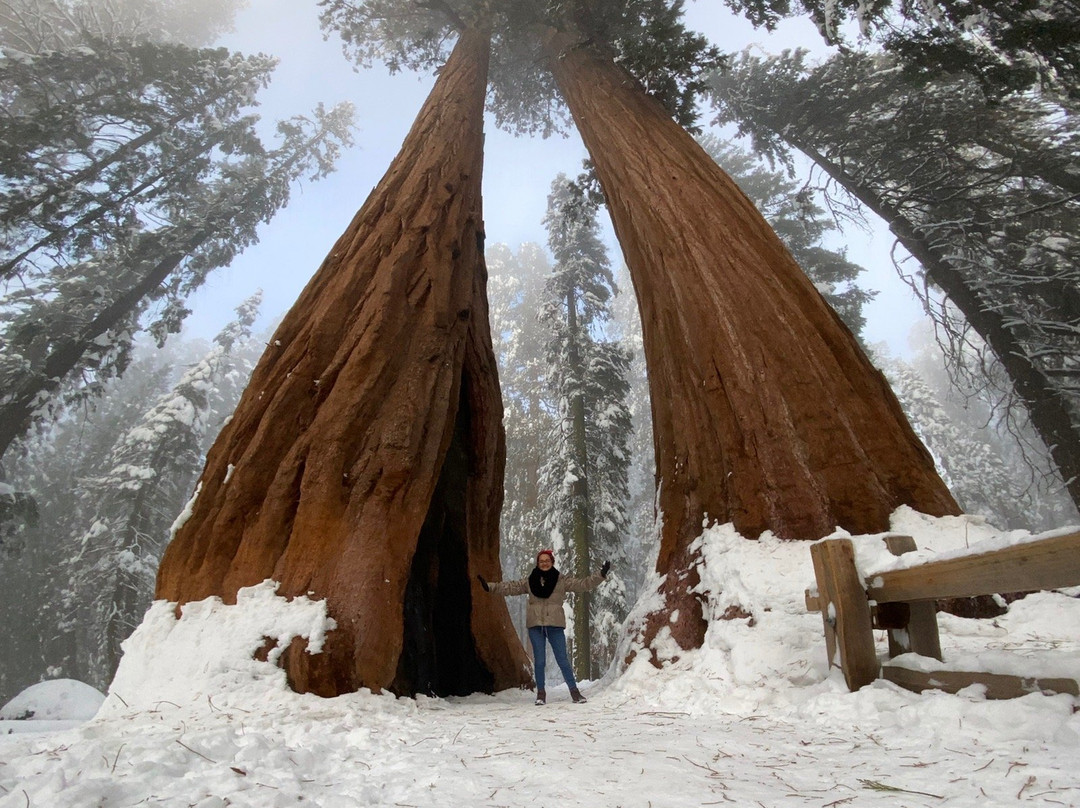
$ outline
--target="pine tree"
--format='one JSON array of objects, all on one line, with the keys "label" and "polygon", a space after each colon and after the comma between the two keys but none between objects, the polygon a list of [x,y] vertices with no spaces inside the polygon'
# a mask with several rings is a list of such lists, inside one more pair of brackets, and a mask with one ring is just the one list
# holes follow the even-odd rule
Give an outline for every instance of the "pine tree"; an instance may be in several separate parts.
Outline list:
[{"label": "pine tree", "polygon": [[1021,490],[1013,482],[1004,462],[989,443],[980,434],[965,429],[950,418],[935,394],[910,365],[899,359],[888,357],[879,352],[876,356],[877,363],[884,371],[905,410],[927,447],[933,452],[944,477],[966,513],[988,515],[1000,528],[1024,528],[1030,525],[1019,506]]},{"label": "pine tree", "polygon": [[68,50],[0,59],[0,94],[6,105],[0,120],[0,207],[4,212],[4,243],[0,256],[5,295],[0,301],[0,336],[6,348],[0,364],[0,382],[7,393],[0,403],[0,454],[28,428],[63,404],[55,395],[65,379],[80,374],[85,384],[66,388],[77,397],[95,393],[107,377],[124,371],[134,333],[146,326],[160,340],[177,329],[187,312],[184,301],[207,277],[257,238],[257,227],[288,202],[290,184],[306,174],[318,179],[331,170],[342,144],[348,144],[351,108],[317,109],[312,119],[298,117],[278,124],[279,146],[269,150],[255,133],[254,94],[266,83],[274,62],[266,57],[243,57],[220,50],[195,50],[179,45],[93,40]]},{"label": "pine tree", "polygon": [[487,251],[493,340],[503,401],[507,446],[507,462],[504,483],[505,496],[501,517],[501,554],[504,572],[514,577],[527,574],[532,568],[534,557],[544,539],[540,534],[540,470],[549,451],[548,442],[554,423],[553,409],[546,384],[549,368],[543,353],[547,335],[538,315],[542,307],[545,281],[551,270],[550,261],[540,244],[521,244],[515,254],[507,245],[493,244]]},{"label": "pine tree", "polygon": [[247,0],[94,0],[0,0],[0,48],[9,52],[39,54],[49,51],[59,51],[82,44],[88,36],[109,39],[121,39],[139,42],[177,43],[197,47],[209,45],[220,33],[231,29],[234,15]]},{"label": "pine tree", "polygon": [[846,258],[846,250],[827,248],[823,242],[826,236],[836,229],[836,224],[814,200],[809,190],[781,171],[767,168],[759,158],[733,144],[723,142],[713,134],[700,137],[702,145],[712,158],[726,171],[760,211],[825,299],[853,333],[859,337],[865,324],[862,308],[874,297],[854,283],[863,269]]},{"label": "pine tree", "polygon": [[213,349],[187,371],[172,390],[165,395],[124,434],[110,452],[103,473],[82,483],[86,520],[75,543],[77,551],[67,564],[71,579],[63,597],[67,627],[76,637],[76,668],[89,683],[103,689],[111,679],[121,655],[120,644],[138,624],[152,598],[158,563],[169,537],[169,527],[181,511],[202,463],[201,451],[215,387],[229,368],[228,357],[234,347],[248,336],[262,297],[260,292],[237,308],[237,317],[215,337]]},{"label": "pine tree", "polygon": [[1074,161],[1080,134],[1072,108],[1029,95],[990,98],[976,81],[960,73],[913,85],[892,57],[850,54],[811,68],[801,52],[766,59],[746,55],[712,82],[721,121],[736,123],[763,151],[783,159],[788,148],[801,151],[815,162],[830,184],[847,193],[885,220],[898,240],[919,263],[924,277],[912,284],[925,293],[927,282],[941,291],[963,316],[928,299],[926,304],[952,339],[951,361],[985,377],[981,360],[970,364],[965,329],[973,329],[1005,369],[1014,390],[1069,485],[1074,501],[1080,503],[1080,368],[1076,361],[1080,320],[1080,264],[1074,236],[1080,216],[1080,175]]},{"label": "pine tree", "polygon": [[[600,239],[596,208],[586,199],[580,187],[561,175],[553,182],[545,221],[555,265],[545,287],[546,299],[540,317],[550,330],[545,352],[549,370],[546,386],[558,413],[540,483],[545,532],[565,547],[563,567],[579,578],[587,576],[605,559],[624,567],[626,558],[620,547],[628,526],[627,517],[630,415],[627,405],[629,355],[618,343],[601,336],[610,315],[610,301],[617,292],[605,249]],[[597,676],[600,666],[610,661],[615,630],[625,613],[624,588],[607,586],[597,597],[577,596],[574,601],[573,659],[576,673],[583,679]]]},{"label": "pine tree", "polygon": [[[179,382],[183,369],[197,363],[209,350],[205,341],[172,338],[159,350],[144,335],[133,350],[133,361],[123,377],[110,379],[103,394],[67,411],[57,420],[27,438],[8,456],[11,486],[33,498],[38,522],[25,528],[18,543],[0,553],[0,574],[8,584],[0,589],[0,612],[13,618],[0,625],[0,644],[11,652],[0,656],[0,701],[41,679],[64,675],[76,677],[74,638],[59,626],[67,623],[59,594],[70,585],[71,560],[96,502],[83,491],[84,483],[107,474],[110,453],[129,429]],[[211,406],[202,453],[233,409],[263,343],[249,339],[233,349],[211,395]],[[174,509],[177,513],[190,492],[191,479],[162,485],[174,487],[180,497]],[[190,474],[186,469],[174,469],[171,473]]]}]

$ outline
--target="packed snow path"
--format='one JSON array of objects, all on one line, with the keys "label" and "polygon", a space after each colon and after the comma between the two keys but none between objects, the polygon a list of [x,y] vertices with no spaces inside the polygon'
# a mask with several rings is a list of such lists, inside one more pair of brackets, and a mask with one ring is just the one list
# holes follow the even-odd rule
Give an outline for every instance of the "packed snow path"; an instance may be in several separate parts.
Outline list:
[{"label": "packed snow path", "polygon": [[836,685],[810,703],[779,718],[761,714],[683,712],[611,689],[593,692],[589,704],[572,705],[564,688],[553,691],[548,706],[536,707],[521,692],[453,699],[397,700],[363,694],[329,701],[295,697],[289,711],[262,714],[216,709],[210,700],[200,714],[163,703],[154,711],[99,720],[69,732],[45,736],[11,735],[0,741],[0,808],[87,808],[91,806],[318,806],[322,808],[488,806],[555,808],[614,806],[661,808],[730,804],[741,806],[905,806],[1080,805],[1077,745],[1036,742],[1049,731],[1068,732],[1068,697],[1028,696],[1025,704],[980,702],[939,694],[917,697],[884,685],[852,697]]}]

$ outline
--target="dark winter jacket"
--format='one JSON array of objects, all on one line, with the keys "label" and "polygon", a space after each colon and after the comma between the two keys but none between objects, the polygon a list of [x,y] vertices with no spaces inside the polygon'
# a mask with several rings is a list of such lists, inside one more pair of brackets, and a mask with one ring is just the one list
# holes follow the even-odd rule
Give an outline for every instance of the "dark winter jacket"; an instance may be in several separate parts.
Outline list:
[{"label": "dark winter jacket", "polygon": [[491,593],[506,595],[517,595],[528,594],[526,617],[526,627],[543,626],[566,627],[566,620],[563,606],[566,594],[570,592],[584,592],[594,590],[603,580],[598,572],[584,579],[574,578],[560,574],[551,596],[547,598],[539,598],[530,591],[528,577],[513,581],[493,582],[489,584]]}]

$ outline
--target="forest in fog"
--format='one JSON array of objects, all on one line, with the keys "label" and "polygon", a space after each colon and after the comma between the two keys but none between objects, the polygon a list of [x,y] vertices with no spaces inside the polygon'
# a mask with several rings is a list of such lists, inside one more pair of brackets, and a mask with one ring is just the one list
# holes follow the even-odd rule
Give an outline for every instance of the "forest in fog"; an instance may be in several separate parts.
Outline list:
[{"label": "forest in fog", "polygon": [[[557,18],[576,5],[574,23],[606,40],[616,61],[685,128],[759,210],[823,298],[881,371],[960,508],[1002,529],[1043,530],[1077,522],[1080,493],[1080,191],[1076,11],[1069,3],[936,2],[934,13],[907,3],[729,1],[730,10],[767,29],[790,17],[809,16],[821,34],[813,50],[722,49],[685,25],[683,2],[510,3],[434,2],[397,19],[393,2],[322,1],[309,10],[360,69],[437,71],[457,38],[452,21],[490,14],[495,41],[487,100],[490,124],[527,138],[573,128],[552,77],[540,69],[529,14]],[[158,564],[198,488],[209,449],[231,417],[284,312],[266,310],[254,287],[209,334],[184,330],[195,294],[266,234],[300,189],[312,198],[353,150],[364,149],[366,105],[303,98],[279,115],[258,106],[277,69],[274,55],[238,52],[220,44],[245,18],[240,0],[0,0],[0,582],[0,703],[43,679],[72,678],[106,691],[128,638],[154,599]],[[562,569],[583,576],[610,559],[613,584],[573,605],[576,669],[582,679],[599,678],[615,656],[620,630],[660,553],[656,446],[637,283],[608,233],[606,191],[590,161],[574,177],[553,170],[541,190],[548,204],[532,240],[509,244],[490,231],[485,249],[491,334],[504,410],[506,461],[499,535],[503,576],[527,576],[539,547],[552,547]],[[866,262],[896,267],[928,315],[912,332],[912,349],[866,341]],[[844,245],[870,222],[890,232],[857,260]],[[318,268],[265,264],[258,285]],[[351,217],[368,189],[333,202]],[[1033,23],[1043,13],[1070,23],[1054,30]],[[517,629],[523,631],[525,609],[510,605]]]}]

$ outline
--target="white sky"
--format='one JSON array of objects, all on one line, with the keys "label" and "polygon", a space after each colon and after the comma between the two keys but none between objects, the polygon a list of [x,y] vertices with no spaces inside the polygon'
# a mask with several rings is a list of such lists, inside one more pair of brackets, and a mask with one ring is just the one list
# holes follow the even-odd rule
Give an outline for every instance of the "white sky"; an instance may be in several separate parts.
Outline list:
[{"label": "white sky", "polygon": [[[357,145],[341,157],[337,171],[325,180],[296,187],[291,204],[260,230],[260,243],[249,248],[228,268],[216,271],[193,299],[188,331],[209,337],[231,316],[231,309],[258,288],[264,289],[264,321],[285,313],[396,154],[434,79],[430,75],[402,74],[390,77],[382,66],[354,73],[335,40],[324,41],[318,27],[316,4],[284,0],[251,0],[251,6],[238,15],[235,32],[221,43],[238,51],[271,53],[282,60],[270,88],[260,96],[266,122],[311,110],[318,102],[352,101],[358,108]],[[489,120],[487,127],[484,200],[488,244],[503,242],[515,247],[523,241],[546,242],[541,222],[551,181],[558,172],[578,174],[585,151],[575,133],[566,139],[515,138],[501,131]],[[879,291],[878,299],[867,309],[867,342],[887,342],[895,353],[908,354],[907,335],[922,311],[910,290],[897,278],[888,254],[892,241],[883,227],[874,239],[854,231],[835,237],[837,244],[848,243],[850,257],[867,268],[860,284]],[[816,31],[805,21],[792,22],[773,35],[757,30],[718,3],[698,1],[688,6],[689,23],[725,50],[737,51],[753,43],[769,53],[800,46],[824,51]],[[621,260],[613,236],[608,233],[613,260]]]}]

